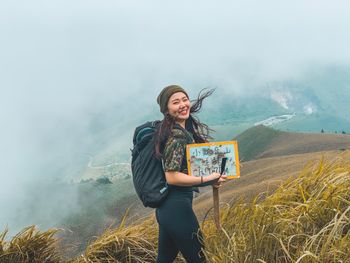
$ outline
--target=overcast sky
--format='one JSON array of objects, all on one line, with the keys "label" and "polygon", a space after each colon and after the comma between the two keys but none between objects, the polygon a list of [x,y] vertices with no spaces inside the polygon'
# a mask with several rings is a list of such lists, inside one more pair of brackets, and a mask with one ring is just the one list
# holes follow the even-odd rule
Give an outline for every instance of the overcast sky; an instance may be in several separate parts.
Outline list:
[{"label": "overcast sky", "polygon": [[177,83],[185,87],[193,96],[202,87],[215,86],[225,93],[235,96],[258,92],[257,87],[267,81],[298,77],[308,66],[333,64],[349,65],[350,53],[350,3],[346,1],[250,1],[168,1],[54,0],[32,1],[0,0],[0,116],[1,120],[0,143],[1,184],[0,199],[0,232],[4,225],[9,224],[25,197],[20,195],[26,185],[35,183],[59,171],[73,155],[95,142],[88,129],[92,115],[102,113],[116,107],[121,110],[113,122],[133,124],[130,120],[134,114],[141,115],[157,107],[154,99],[165,85]]}]

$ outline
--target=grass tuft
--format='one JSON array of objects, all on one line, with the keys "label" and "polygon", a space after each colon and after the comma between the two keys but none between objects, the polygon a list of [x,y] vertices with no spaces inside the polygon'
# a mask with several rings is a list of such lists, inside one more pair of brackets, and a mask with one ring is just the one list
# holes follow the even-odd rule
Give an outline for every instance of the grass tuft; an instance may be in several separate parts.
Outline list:
[{"label": "grass tuft", "polygon": [[39,232],[35,226],[31,226],[24,229],[15,236],[8,242],[5,241],[5,238],[8,232],[7,229],[2,233],[0,235],[0,263],[20,263],[54,263],[63,261],[57,248],[58,240],[53,236],[59,231],[56,229],[50,229],[45,232]]}]

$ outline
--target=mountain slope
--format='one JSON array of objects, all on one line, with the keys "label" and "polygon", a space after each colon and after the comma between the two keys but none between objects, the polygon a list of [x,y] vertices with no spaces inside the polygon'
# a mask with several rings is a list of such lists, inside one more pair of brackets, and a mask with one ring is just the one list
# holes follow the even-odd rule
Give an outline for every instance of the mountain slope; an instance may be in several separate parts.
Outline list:
[{"label": "mountain slope", "polygon": [[239,156],[241,161],[246,161],[259,158],[262,152],[269,148],[269,146],[276,138],[280,136],[283,132],[275,130],[271,128],[261,125],[259,125],[248,129],[233,139],[238,140],[239,152]]},{"label": "mountain slope", "polygon": [[[348,230],[350,226],[348,218],[349,210],[350,177],[349,173],[350,161],[350,151],[346,151],[339,155],[336,151],[331,153],[337,157],[327,155],[326,160],[307,166],[296,179],[281,183],[280,187],[272,194],[266,194],[251,201],[238,201],[221,207],[220,216],[222,231],[216,229],[211,214],[201,223],[201,227],[205,243],[205,253],[210,263],[234,262],[348,262],[350,238]],[[156,261],[157,251],[157,223],[154,215],[130,226],[121,225],[113,230],[109,229],[89,246],[84,254],[71,262],[112,261],[124,262],[129,261],[143,263]],[[276,159],[318,155],[310,153],[291,156],[273,157]],[[183,262],[182,258],[178,258],[173,262]],[[250,162],[262,162],[269,158]],[[278,162],[275,167],[266,167],[269,169],[279,167]]]},{"label": "mountain slope", "polygon": [[[231,203],[241,198],[249,201],[252,198],[259,194],[263,196],[273,192],[276,189],[284,182],[290,178],[296,178],[306,166],[311,165],[318,165],[319,161],[323,158],[326,160],[332,160],[338,158],[346,160],[350,160],[350,150],[342,151],[337,150],[333,151],[313,152],[311,153],[297,154],[285,156],[279,156],[254,160],[242,163],[241,172],[241,178],[230,180],[224,184],[220,189],[220,203]],[[208,210],[213,206],[212,193],[211,187],[200,188],[202,189],[200,195],[194,199],[194,208],[199,220],[203,220]]]},{"label": "mountain slope", "polygon": [[[238,136],[241,164],[241,178],[227,182],[220,190],[221,201],[225,202],[239,198],[249,198],[266,191],[273,191],[287,178],[296,176],[303,168],[308,161],[320,160],[323,155],[332,157],[338,154],[350,151],[324,151],[328,148],[335,149],[350,148],[350,135],[324,134],[302,134],[283,132],[262,126],[255,126]],[[127,176],[131,174],[130,168],[123,167],[123,179],[117,179],[112,169],[116,165],[105,167],[112,170],[96,169],[96,166],[92,165],[88,169],[93,170],[97,179],[99,171],[110,178],[113,184],[85,187],[79,199],[86,200],[86,209],[82,209],[83,213],[78,213],[69,220],[69,228],[76,230],[76,233],[65,238],[71,240],[84,234],[87,240],[79,241],[82,245],[87,242],[88,236],[97,235],[107,223],[101,224],[105,217],[118,221],[129,206],[127,223],[131,223],[138,219],[154,213],[153,209],[144,208],[135,193],[131,178]],[[212,206],[212,187],[201,188],[201,194],[194,199],[194,206],[200,222],[204,215]],[[82,227],[83,221],[87,225],[96,225],[88,232],[86,227]],[[100,216],[86,217],[91,214],[97,214]],[[90,209],[90,204],[101,204],[97,206],[93,205]],[[122,191],[125,196],[120,196]],[[107,212],[100,212],[106,209]]]},{"label": "mountain slope", "polygon": [[299,133],[280,131],[260,125],[251,128],[245,131],[233,139],[238,140],[239,150],[239,156],[242,161],[247,161],[255,159],[277,156],[315,152],[335,150],[341,150],[350,148],[350,135],[344,134],[305,133]]}]

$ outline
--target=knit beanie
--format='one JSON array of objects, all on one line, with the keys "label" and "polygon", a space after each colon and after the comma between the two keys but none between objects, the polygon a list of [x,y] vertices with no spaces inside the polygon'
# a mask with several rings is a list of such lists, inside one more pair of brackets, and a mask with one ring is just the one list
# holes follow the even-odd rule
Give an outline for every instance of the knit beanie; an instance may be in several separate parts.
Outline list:
[{"label": "knit beanie", "polygon": [[169,99],[174,93],[179,92],[183,92],[188,98],[188,95],[185,90],[181,87],[177,85],[171,85],[166,87],[160,92],[160,93],[157,98],[157,101],[160,107],[160,110],[164,115],[167,111],[167,106]]}]

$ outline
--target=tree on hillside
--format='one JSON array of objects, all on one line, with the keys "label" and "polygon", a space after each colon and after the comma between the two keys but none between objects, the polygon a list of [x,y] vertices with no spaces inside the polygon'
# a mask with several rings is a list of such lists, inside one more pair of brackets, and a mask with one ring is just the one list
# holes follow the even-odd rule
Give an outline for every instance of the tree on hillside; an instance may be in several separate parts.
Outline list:
[{"label": "tree on hillside", "polygon": [[112,183],[108,177],[101,177],[97,179],[96,178],[96,183],[97,185],[112,184]]}]

